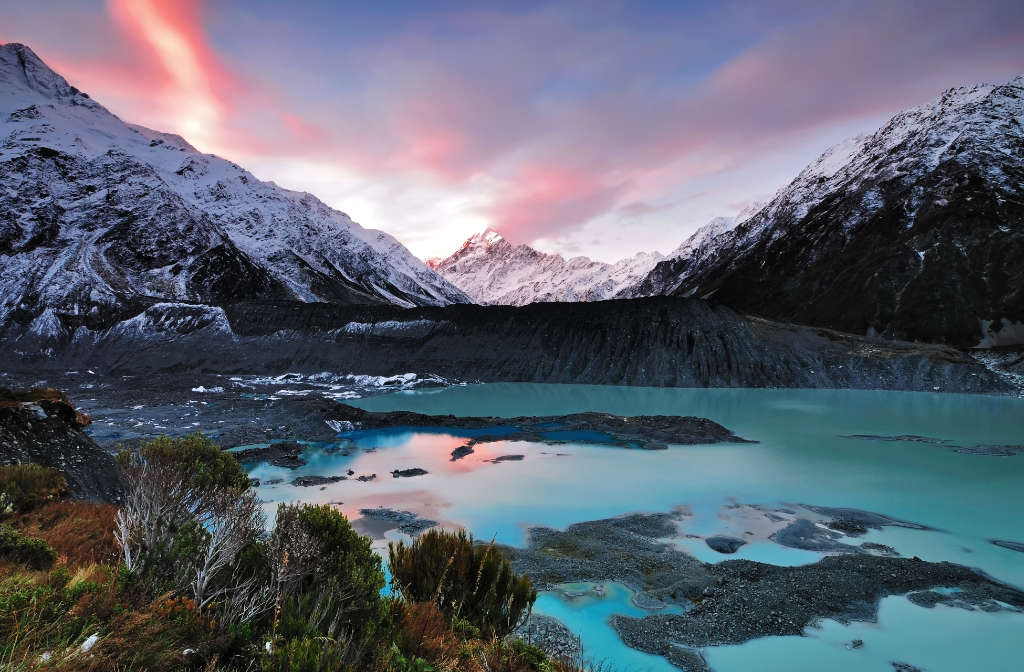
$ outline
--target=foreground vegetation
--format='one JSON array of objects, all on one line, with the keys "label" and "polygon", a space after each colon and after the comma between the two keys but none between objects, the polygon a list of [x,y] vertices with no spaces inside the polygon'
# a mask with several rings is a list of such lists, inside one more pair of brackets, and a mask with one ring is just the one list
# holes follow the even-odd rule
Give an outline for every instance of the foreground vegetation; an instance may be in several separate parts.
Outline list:
[{"label": "foreground vegetation", "polygon": [[281,505],[269,534],[261,506],[237,460],[199,434],[177,439],[160,438],[118,456],[129,490],[120,506],[69,500],[61,474],[35,465],[0,466],[0,670],[229,670],[302,671],[373,670],[400,672],[460,670],[471,672],[558,672],[578,669],[510,636],[529,614],[537,594],[527,577],[515,575],[494,545],[477,545],[467,534],[430,531],[411,544],[391,545],[389,555],[394,574],[389,591],[380,558],[340,513],[328,506]]}]

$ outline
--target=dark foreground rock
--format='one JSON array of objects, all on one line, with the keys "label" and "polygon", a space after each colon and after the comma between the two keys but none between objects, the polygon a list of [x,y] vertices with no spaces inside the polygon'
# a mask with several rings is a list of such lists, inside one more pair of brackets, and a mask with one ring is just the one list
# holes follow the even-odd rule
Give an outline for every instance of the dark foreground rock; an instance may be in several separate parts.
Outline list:
[{"label": "dark foreground rock", "polygon": [[720,535],[715,535],[705,539],[706,544],[711,548],[717,552],[725,554],[733,554],[741,547],[746,544],[746,541],[737,538]]},{"label": "dark foreground rock", "polygon": [[552,617],[537,613],[533,613],[513,634],[515,638],[536,646],[555,659],[574,664],[582,659],[583,651],[580,638],[560,621]]},{"label": "dark foreground rock", "polygon": [[553,416],[521,416],[509,418],[491,417],[465,417],[450,415],[428,415],[408,411],[374,412],[339,403],[325,413],[325,420],[347,423],[360,430],[400,427],[441,427],[476,430],[503,429],[491,435],[476,435],[452,452],[452,460],[458,459],[472,452],[473,444],[511,439],[543,443],[561,443],[585,432],[588,440],[605,442],[630,448],[651,449],[666,449],[668,444],[706,444],[724,442],[748,443],[753,442],[737,436],[723,426],[708,419],[691,416],[617,416],[605,413],[590,412]]},{"label": "dark foreground rock", "polygon": [[1006,540],[991,540],[993,544],[1000,547],[1019,552],[1024,553],[1024,543]]},{"label": "dark foreground rock", "polygon": [[429,474],[427,470],[420,468],[410,468],[406,469],[397,469],[392,471],[391,474],[394,478],[404,478],[420,476]]},{"label": "dark foreground rock", "polygon": [[437,525],[437,521],[424,518],[412,512],[381,507],[359,509],[362,517],[371,520],[393,522],[397,529],[411,536],[416,536],[426,530]]},{"label": "dark foreground rock", "polygon": [[292,481],[292,485],[303,487],[309,487],[330,484],[342,481],[348,478],[344,476],[324,476],[315,475],[311,476],[305,476],[296,478]]},{"label": "dark foreground rock", "polygon": [[448,379],[692,387],[767,387],[937,390],[956,392],[997,392],[1014,390],[1010,383],[968,355],[949,347],[885,340],[746,317],[726,307],[691,298],[659,297],[586,303],[540,303],[522,307],[457,305],[440,308],[403,309],[379,306],[350,306],[279,301],[235,303],[213,306],[146,302],[141,299],[82,323],[82,317],[55,315],[61,326],[45,343],[26,338],[35,315],[17,313],[0,331],[0,338],[17,351],[9,370],[88,368],[119,374],[184,373],[231,373],[347,371],[388,376],[398,371],[433,372]]},{"label": "dark foreground rock", "polygon": [[[930,602],[962,607],[1024,609],[1024,592],[998,582],[973,569],[951,563],[863,554],[830,555],[811,565],[784,567],[744,560],[704,563],[678,549],[668,538],[678,538],[680,517],[672,514],[637,514],[573,525],[562,531],[543,528],[531,528],[526,548],[505,548],[516,571],[529,573],[538,585],[549,588],[557,583],[616,580],[663,601],[688,606],[683,614],[656,614],[640,618],[614,616],[611,625],[632,648],[663,656],[683,669],[700,669],[694,657],[700,647],[721,644],[738,644],[758,637],[801,634],[806,627],[822,619],[874,621],[882,596],[912,593],[920,603]],[[955,589],[950,597],[929,589]]]},{"label": "dark foreground rock", "polygon": [[972,455],[1000,457],[1006,457],[1024,453],[1024,444],[984,444],[965,446],[953,444],[950,440],[914,435],[877,435],[856,434],[843,436],[845,438],[860,440],[894,442],[911,442],[945,446],[958,453]]},{"label": "dark foreground rock", "polygon": [[265,447],[244,449],[233,452],[234,456],[242,463],[268,462],[272,465],[292,469],[304,466],[307,462],[301,457],[306,447],[294,441],[282,441],[272,443]]},{"label": "dark foreground rock", "polygon": [[870,529],[881,529],[887,526],[893,526],[921,530],[930,529],[923,525],[890,517],[882,514],[850,508],[803,505],[807,510],[822,515],[823,519],[820,524],[806,518],[799,518],[770,536],[771,540],[781,545],[802,550],[831,553],[852,553],[877,552],[887,556],[892,550],[879,544],[863,544],[856,546],[842,541],[848,537],[856,537],[864,534]]},{"label": "dark foreground rock", "polygon": [[1010,444],[1012,445],[986,445],[964,446],[955,448],[953,451],[964,454],[999,457],[1007,457],[1019,454],[1024,454],[1024,445]]},{"label": "dark foreground rock", "polygon": [[19,391],[0,388],[0,464],[35,463],[56,469],[63,473],[74,497],[103,501],[118,501],[124,486],[112,455],[99,447],[83,430],[91,421],[88,416],[78,412],[63,393],[52,389]]},{"label": "dark foreground rock", "polygon": [[562,531],[539,527],[529,529],[528,545],[524,548],[504,547],[516,571],[529,574],[536,585],[547,588],[566,583],[584,582],[617,581],[643,592],[646,598],[683,605],[699,597],[714,580],[705,564],[660,539],[677,535],[680,514],[638,514],[571,525]]},{"label": "dark foreground rock", "polygon": [[[1024,608],[1024,592],[999,583],[972,569],[947,562],[931,563],[916,559],[846,555],[827,557],[811,565],[782,567],[743,560],[732,560],[708,567],[715,581],[690,610],[680,615],[654,615],[643,618],[613,617],[613,626],[627,644],[644,651],[664,656],[676,643],[695,647],[720,644],[738,644],[758,637],[801,634],[806,627],[822,619],[833,619],[840,622],[876,620],[879,601],[882,597],[939,587],[960,588],[965,603],[973,604],[1002,602],[1018,609]],[[954,600],[947,600],[946,605],[958,606]]]}]

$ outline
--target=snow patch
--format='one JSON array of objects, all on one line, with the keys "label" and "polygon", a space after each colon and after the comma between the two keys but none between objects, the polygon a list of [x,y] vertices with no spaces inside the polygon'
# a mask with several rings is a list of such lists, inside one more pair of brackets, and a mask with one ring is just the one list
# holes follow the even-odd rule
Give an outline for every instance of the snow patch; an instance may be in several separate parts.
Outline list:
[{"label": "snow patch", "polygon": [[58,339],[66,333],[61,321],[54,308],[50,306],[32,321],[28,332],[42,339],[53,340]]},{"label": "snow patch", "polygon": [[353,322],[346,324],[340,331],[344,333],[370,336],[385,337],[414,338],[426,336],[434,329],[448,323],[423,319],[406,321],[390,320],[373,323]]},{"label": "snow patch", "polygon": [[192,392],[199,393],[216,394],[224,392],[224,387],[220,386],[216,386],[208,388],[204,386],[200,385],[200,386],[192,388],[191,389]]}]

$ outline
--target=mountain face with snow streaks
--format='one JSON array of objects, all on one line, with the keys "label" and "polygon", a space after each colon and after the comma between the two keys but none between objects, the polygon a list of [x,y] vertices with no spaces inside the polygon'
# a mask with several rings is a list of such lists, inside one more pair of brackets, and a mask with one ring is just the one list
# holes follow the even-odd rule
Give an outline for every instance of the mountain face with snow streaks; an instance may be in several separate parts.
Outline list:
[{"label": "mountain face with snow streaks", "polygon": [[443,260],[431,260],[428,264],[479,304],[522,305],[539,302],[561,302],[596,301],[611,298],[643,277],[663,256],[657,253],[641,253],[612,264],[592,260],[585,257],[564,258],[560,255],[543,253],[525,245],[513,245],[495,231],[488,229],[469,238],[456,253]]},{"label": "mountain face with snow streaks", "polygon": [[0,330],[12,320],[38,331],[69,329],[133,303],[187,302],[217,305],[239,300],[292,300],[349,304],[438,305],[468,301],[465,295],[420,262],[389,234],[363,228],[307,193],[294,192],[260,180],[228,160],[199,152],[182,138],[125,123],[52,71],[27,46],[0,44]]},{"label": "mountain face with snow streaks", "polygon": [[851,139],[827,151],[747,221],[706,241],[695,253],[665,260],[627,293],[633,296],[669,294],[710,298],[741,310],[780,320],[903,339],[947,343],[964,347],[1024,342],[1024,76],[1005,84],[953,88],[931,103],[899,113],[875,133]]}]

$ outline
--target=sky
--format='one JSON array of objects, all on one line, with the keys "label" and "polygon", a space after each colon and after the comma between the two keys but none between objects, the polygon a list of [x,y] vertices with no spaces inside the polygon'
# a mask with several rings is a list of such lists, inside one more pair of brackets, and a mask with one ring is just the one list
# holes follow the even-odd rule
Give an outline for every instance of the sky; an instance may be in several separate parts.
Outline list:
[{"label": "sky", "polygon": [[711,217],[735,214],[753,201],[766,200],[829,146],[860,132],[871,132],[900,109],[927,102],[954,85],[1006,81],[1024,72],[1024,1],[858,0],[772,2],[620,1],[561,2],[369,1],[281,2],[258,0],[0,0],[0,42],[23,42],[72,83],[127,121],[182,135],[198,149],[230,158],[263,179],[314,194],[365,226],[389,231],[421,257],[448,256],[469,236],[490,226],[515,243],[528,243],[546,251],[612,261],[645,250],[669,251]]}]

